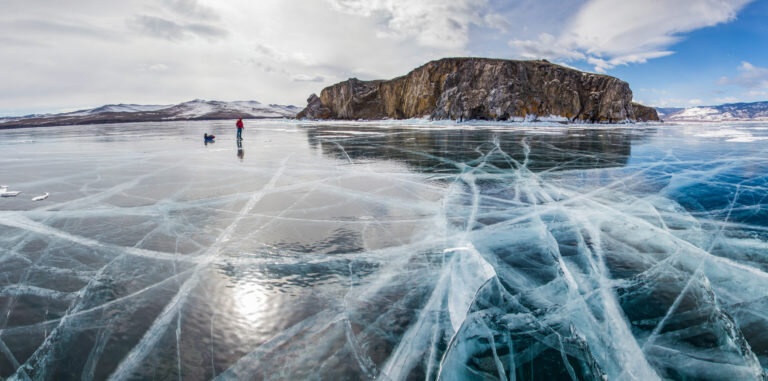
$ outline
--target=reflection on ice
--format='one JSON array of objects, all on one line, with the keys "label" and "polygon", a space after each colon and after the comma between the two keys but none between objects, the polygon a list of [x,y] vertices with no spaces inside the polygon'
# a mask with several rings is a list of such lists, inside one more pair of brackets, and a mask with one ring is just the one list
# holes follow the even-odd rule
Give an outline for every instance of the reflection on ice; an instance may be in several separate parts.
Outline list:
[{"label": "reflection on ice", "polygon": [[[618,133],[602,130],[558,130],[553,134],[541,134],[540,130],[529,143],[528,152],[522,149],[519,142],[528,135],[524,132],[514,130],[496,131],[487,129],[475,130],[444,130],[392,129],[384,130],[362,126],[353,131],[345,131],[335,126],[320,125],[306,131],[311,148],[320,148],[324,154],[356,162],[371,160],[398,160],[419,171],[438,172],[443,171],[454,172],[458,163],[475,166],[484,160],[489,164],[501,169],[509,169],[513,167],[512,161],[525,162],[527,168],[534,171],[600,168],[625,165],[630,155],[632,143],[646,139],[646,132],[636,133],[629,131]],[[483,155],[494,148],[496,144],[501,151],[508,153],[509,157],[502,155]]]},{"label": "reflection on ice", "polygon": [[[248,160],[242,160],[241,144],[214,150],[199,145],[199,133],[212,130],[223,142],[229,124],[135,125],[136,132],[152,131],[139,146],[107,127],[94,136],[84,127],[65,128],[36,140],[34,153],[15,141],[36,138],[35,129],[9,134],[0,153],[10,164],[0,168],[0,178],[37,195],[47,188],[57,193],[47,204],[6,198],[0,206],[0,377],[15,379],[444,379],[652,380],[657,379],[765,379],[768,362],[768,269],[768,152],[757,143],[718,140],[704,129],[689,133],[682,127],[550,130],[545,134],[519,130],[433,130],[396,125],[381,128],[365,124],[299,125],[266,121],[251,128]],[[80,149],[73,155],[67,146],[75,141]],[[759,138],[766,133],[754,128],[748,132]]]}]

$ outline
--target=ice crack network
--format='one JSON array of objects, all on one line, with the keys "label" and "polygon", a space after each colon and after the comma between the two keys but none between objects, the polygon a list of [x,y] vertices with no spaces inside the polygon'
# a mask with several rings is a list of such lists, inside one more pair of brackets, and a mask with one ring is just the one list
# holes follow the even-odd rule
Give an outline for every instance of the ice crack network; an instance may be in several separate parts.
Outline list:
[{"label": "ice crack network", "polygon": [[[228,123],[206,122],[119,126],[8,131],[0,141],[0,180],[22,194],[0,200],[0,377],[13,380],[253,379],[510,380],[765,380],[768,357],[768,153],[759,143],[766,129],[744,124],[726,127],[757,139],[727,140],[719,126],[641,126],[595,128],[555,125],[468,125],[461,129],[424,122],[262,122],[250,123],[247,140],[227,142]],[[216,145],[197,144],[203,130],[218,135]],[[23,194],[49,196],[34,202]]]}]

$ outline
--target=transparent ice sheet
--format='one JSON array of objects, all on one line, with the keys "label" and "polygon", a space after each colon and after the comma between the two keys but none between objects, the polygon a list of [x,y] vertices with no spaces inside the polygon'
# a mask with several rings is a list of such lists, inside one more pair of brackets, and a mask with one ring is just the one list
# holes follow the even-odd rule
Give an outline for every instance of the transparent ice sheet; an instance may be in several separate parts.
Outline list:
[{"label": "transparent ice sheet", "polygon": [[[246,122],[245,141],[238,147],[231,123],[209,122],[81,126],[0,131],[0,182],[24,193],[0,200],[0,376],[12,379],[221,379],[475,379],[550,380],[764,379],[768,360],[768,153],[761,141],[768,133],[762,124],[591,126],[471,124],[462,129],[423,121],[371,123]],[[202,132],[218,135],[215,144],[203,144]],[[46,201],[32,202],[32,196],[50,193]]]}]

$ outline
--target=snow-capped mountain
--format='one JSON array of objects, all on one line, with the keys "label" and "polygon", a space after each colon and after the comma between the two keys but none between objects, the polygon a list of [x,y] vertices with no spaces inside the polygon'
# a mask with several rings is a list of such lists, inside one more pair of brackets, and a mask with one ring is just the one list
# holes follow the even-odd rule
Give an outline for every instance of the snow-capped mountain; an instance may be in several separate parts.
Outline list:
[{"label": "snow-capped mountain", "polygon": [[299,109],[294,106],[286,106],[270,104],[266,105],[256,101],[237,101],[231,102],[211,101],[197,100],[186,102],[163,109],[163,111],[168,113],[173,119],[207,119],[230,118],[234,115],[241,115],[248,118],[293,118],[298,113]]},{"label": "snow-capped mountain", "polygon": [[14,117],[0,118],[0,128],[87,124],[157,121],[235,119],[241,117],[246,119],[265,118],[293,118],[300,111],[299,107],[271,104],[265,104],[255,101],[236,101],[232,102],[210,101],[198,99],[174,105],[155,105],[113,104],[101,106],[96,108],[56,114],[37,114],[20,117]]},{"label": "snow-capped mountain", "polygon": [[92,109],[81,110],[62,114],[62,115],[73,116],[91,115],[108,112],[133,112],[154,111],[169,107],[172,105],[147,105],[125,104],[109,104],[111,105],[106,105]]},{"label": "snow-capped mountain", "polygon": [[713,122],[732,121],[768,120],[768,102],[755,102],[751,103],[741,103],[725,104],[717,106],[703,106],[687,108],[656,108],[660,118],[666,121],[709,121]]}]

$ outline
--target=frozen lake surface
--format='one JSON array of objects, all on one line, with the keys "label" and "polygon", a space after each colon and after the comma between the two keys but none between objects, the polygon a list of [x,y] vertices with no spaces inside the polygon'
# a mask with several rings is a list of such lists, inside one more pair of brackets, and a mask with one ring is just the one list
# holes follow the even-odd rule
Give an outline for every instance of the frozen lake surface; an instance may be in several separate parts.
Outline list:
[{"label": "frozen lake surface", "polygon": [[[179,122],[0,130],[0,182],[21,195],[0,198],[0,378],[24,380],[210,380],[313,379],[454,380],[481,379],[542,380],[761,380],[768,366],[768,123],[614,126],[610,127],[547,125],[528,126],[470,125],[464,130],[432,123],[303,123],[283,121],[246,121],[245,140],[238,148],[230,122]],[[203,145],[203,132],[218,135],[216,143]],[[47,200],[31,201],[48,192]]]}]

